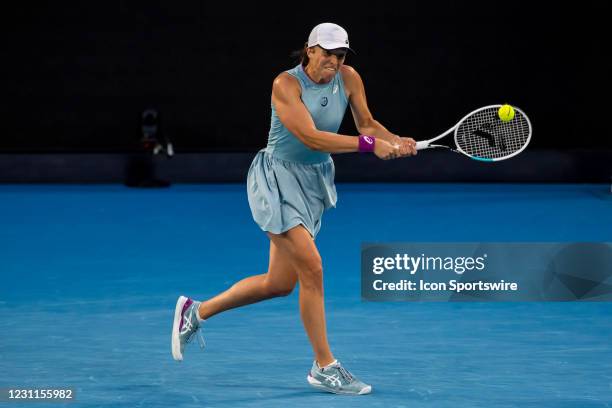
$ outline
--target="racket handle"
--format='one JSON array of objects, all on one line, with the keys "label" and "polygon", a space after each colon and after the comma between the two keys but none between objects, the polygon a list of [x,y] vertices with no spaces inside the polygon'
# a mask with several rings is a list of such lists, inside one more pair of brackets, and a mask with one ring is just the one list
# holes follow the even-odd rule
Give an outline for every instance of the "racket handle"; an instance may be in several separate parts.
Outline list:
[{"label": "racket handle", "polygon": [[420,150],[425,149],[429,147],[429,141],[425,140],[426,141],[418,141],[416,144],[416,150]]}]

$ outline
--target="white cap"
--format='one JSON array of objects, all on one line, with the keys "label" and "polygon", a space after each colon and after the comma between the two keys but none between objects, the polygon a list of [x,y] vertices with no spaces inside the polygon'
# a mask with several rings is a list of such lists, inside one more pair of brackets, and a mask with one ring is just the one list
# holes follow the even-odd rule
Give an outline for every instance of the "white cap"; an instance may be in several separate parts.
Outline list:
[{"label": "white cap", "polygon": [[325,49],[332,50],[330,49],[345,48],[350,49],[349,46],[348,33],[339,25],[331,23],[321,23],[313,28],[308,39],[308,47],[312,47],[318,45]]}]

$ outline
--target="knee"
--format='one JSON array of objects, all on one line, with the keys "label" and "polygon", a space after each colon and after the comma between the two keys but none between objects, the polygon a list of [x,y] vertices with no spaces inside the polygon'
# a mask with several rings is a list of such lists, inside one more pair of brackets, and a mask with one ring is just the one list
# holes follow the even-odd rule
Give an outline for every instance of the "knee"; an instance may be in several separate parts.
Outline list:
[{"label": "knee", "polygon": [[322,291],[323,285],[323,271],[322,262],[320,257],[313,257],[301,263],[298,271],[299,275],[301,288],[308,290]]},{"label": "knee", "polygon": [[273,282],[267,279],[266,278],[265,285],[265,291],[268,297],[283,297],[287,296],[291,294],[295,286],[295,282],[292,284],[287,282],[283,283]]},{"label": "knee", "polygon": [[272,297],[285,297],[291,294],[294,288],[295,287],[269,287],[268,290],[268,294]]}]

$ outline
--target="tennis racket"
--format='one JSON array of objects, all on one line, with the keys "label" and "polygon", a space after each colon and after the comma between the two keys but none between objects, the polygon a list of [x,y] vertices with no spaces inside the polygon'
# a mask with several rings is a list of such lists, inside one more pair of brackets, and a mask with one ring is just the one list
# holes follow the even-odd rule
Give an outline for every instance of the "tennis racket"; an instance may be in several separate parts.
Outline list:
[{"label": "tennis racket", "polygon": [[[491,162],[508,159],[522,152],[527,146],[531,139],[532,129],[530,121],[523,111],[514,106],[515,115],[512,120],[505,122],[498,117],[498,110],[503,105],[491,105],[474,110],[463,118],[454,126],[438,136],[432,139],[416,142],[416,149],[421,150],[435,148],[445,148],[465,155],[476,160]],[[431,144],[454,132],[455,148],[445,145]]]}]

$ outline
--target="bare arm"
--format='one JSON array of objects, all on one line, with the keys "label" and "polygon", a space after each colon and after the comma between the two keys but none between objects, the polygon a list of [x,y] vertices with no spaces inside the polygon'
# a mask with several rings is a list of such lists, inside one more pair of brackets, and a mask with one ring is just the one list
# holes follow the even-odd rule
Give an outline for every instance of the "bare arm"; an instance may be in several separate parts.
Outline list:
[{"label": "bare arm", "polygon": [[402,138],[386,129],[381,123],[374,119],[368,107],[363,82],[359,74],[351,67],[346,65],[342,67],[343,82],[344,81],[356,127],[360,133],[374,136],[378,139],[383,139],[393,144],[402,145],[402,155],[411,154],[416,154],[415,141],[410,138]]},{"label": "bare arm", "polygon": [[301,100],[300,95],[301,90],[298,82],[295,78],[286,73],[282,73],[274,80],[272,94],[272,102],[279,117],[284,126],[303,143],[312,150],[334,153],[358,152],[358,138],[351,136],[341,135],[329,132],[318,130],[315,125],[309,112]]}]

